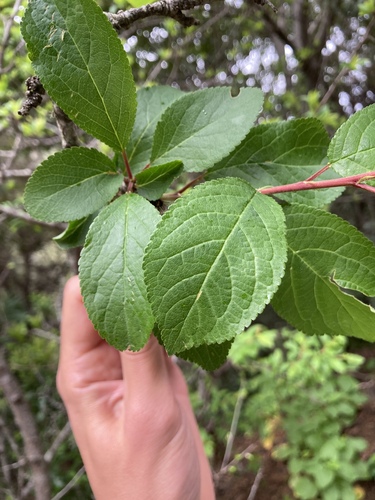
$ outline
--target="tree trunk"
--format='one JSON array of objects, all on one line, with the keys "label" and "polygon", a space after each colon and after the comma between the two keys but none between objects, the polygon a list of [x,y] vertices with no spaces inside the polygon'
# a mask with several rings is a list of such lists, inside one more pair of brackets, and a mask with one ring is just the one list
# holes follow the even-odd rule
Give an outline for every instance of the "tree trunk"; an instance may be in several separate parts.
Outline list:
[{"label": "tree trunk", "polygon": [[4,348],[0,348],[0,387],[3,391],[5,397],[14,416],[15,421],[21,433],[23,440],[26,459],[30,467],[32,476],[31,480],[33,485],[36,500],[50,500],[51,497],[50,484],[47,467],[43,457],[43,452],[34,418],[30,408],[24,396],[20,385],[17,379],[12,373],[7,361]]}]

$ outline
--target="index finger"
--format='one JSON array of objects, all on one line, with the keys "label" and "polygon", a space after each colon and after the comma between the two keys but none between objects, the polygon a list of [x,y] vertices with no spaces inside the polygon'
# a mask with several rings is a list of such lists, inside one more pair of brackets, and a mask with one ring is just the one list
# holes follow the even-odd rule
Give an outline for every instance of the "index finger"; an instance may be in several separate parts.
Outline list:
[{"label": "index finger", "polygon": [[72,358],[80,356],[86,352],[91,350],[101,343],[102,341],[88,317],[81,294],[79,280],[78,276],[74,276],[67,281],[64,288],[61,321],[61,348],[62,354]]}]

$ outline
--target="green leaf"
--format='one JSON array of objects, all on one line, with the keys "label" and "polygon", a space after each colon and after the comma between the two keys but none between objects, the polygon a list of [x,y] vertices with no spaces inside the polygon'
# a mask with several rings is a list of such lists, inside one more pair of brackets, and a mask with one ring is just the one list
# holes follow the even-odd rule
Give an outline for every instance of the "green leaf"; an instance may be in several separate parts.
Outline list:
[{"label": "green leaf", "polygon": [[204,369],[208,371],[212,371],[218,368],[226,361],[228,353],[232,343],[232,339],[231,341],[224,341],[223,343],[219,344],[202,345],[198,347],[194,347],[188,350],[177,353],[177,356],[183,359],[196,363]]},{"label": "green leaf", "polygon": [[111,200],[121,186],[123,178],[115,169],[114,165],[110,159],[95,149],[79,148],[69,148],[52,155],[39,165],[27,183],[25,191],[25,207],[30,214],[37,219],[45,221],[70,221],[82,218],[101,208]]},{"label": "green leaf", "polygon": [[152,165],[161,164],[174,160],[182,160],[184,164],[184,169],[191,172],[205,170],[227,155],[248,133],[261,109],[264,97],[259,89],[244,88],[236,98],[231,96],[230,89],[221,87],[202,90],[187,94],[176,101],[165,111],[156,127],[151,158]]},{"label": "green leaf", "polygon": [[263,326],[259,324],[254,324],[244,331],[236,340],[231,347],[228,356],[231,362],[241,368],[247,367],[254,359],[258,359],[261,351],[269,350],[273,350],[275,346],[275,342],[277,334],[277,330],[268,330]]},{"label": "green leaf", "polygon": [[[313,118],[308,118],[261,125],[253,128],[239,146],[227,157],[212,167],[209,179],[228,176],[243,178],[257,188],[282,185],[305,180],[325,165],[329,138],[321,122]],[[340,195],[344,188],[336,188],[277,194],[279,198],[289,202],[298,202],[318,207],[328,204]],[[321,175],[319,179],[331,179],[338,176],[330,170]]]},{"label": "green leaf", "polygon": [[127,148],[128,159],[131,169],[134,174],[140,171],[150,162],[153,138],[157,123],[165,109],[184,94],[180,91],[174,88],[165,86],[155,86],[141,89],[137,92],[138,107],[134,127]]},{"label": "green leaf", "polygon": [[321,462],[316,462],[318,463],[313,463],[309,469],[309,473],[314,477],[317,487],[322,490],[326,488],[333,482],[335,478],[335,472],[331,469],[325,464]]},{"label": "green leaf", "polygon": [[290,480],[290,485],[293,490],[297,496],[299,498],[303,500],[315,500],[318,494],[318,490],[314,482],[310,479],[304,476],[297,475],[299,476],[292,476]]},{"label": "green leaf", "polygon": [[180,161],[173,161],[163,165],[159,165],[155,167],[151,167],[141,172],[135,176],[136,179],[137,191],[140,195],[150,200],[156,200],[160,198],[168,188],[174,179],[179,176],[183,169],[182,162]]},{"label": "green leaf", "polygon": [[281,208],[273,199],[257,193],[248,183],[239,179],[227,178],[198,185],[171,206],[156,229],[147,248],[144,262],[145,276],[149,297],[161,334],[164,345],[169,353],[178,353],[204,344],[216,344],[232,339],[246,327],[264,308],[279,285],[283,274],[286,255],[283,214]]},{"label": "green leaf", "polygon": [[98,212],[81,219],[69,222],[68,227],[60,234],[53,238],[53,239],[61,248],[66,249],[75,248],[84,245],[85,239],[88,231]]},{"label": "green leaf", "polygon": [[136,102],[135,87],[127,56],[117,35],[110,23],[97,4],[92,0],[30,0],[22,25],[22,33],[27,45],[29,56],[36,71],[51,98],[63,109],[71,119],[83,129],[116,150],[124,149],[131,133],[136,111]]},{"label": "green leaf", "polygon": [[375,342],[375,310],[344,292],[341,288],[357,291],[369,296],[375,295],[375,247],[365,236],[345,221],[334,215],[324,211],[300,205],[285,208],[287,224],[288,258],[287,270],[280,286],[272,301],[273,306],[278,314],[294,326],[309,334],[323,334],[353,336]]},{"label": "green leaf", "polygon": [[358,7],[359,11],[359,15],[362,16],[366,15],[370,15],[375,12],[375,0],[363,0],[359,3]]},{"label": "green leaf", "polygon": [[79,264],[81,288],[85,305],[91,320],[102,337],[110,344],[120,350],[130,349],[139,350],[146,344],[155,321],[147,298],[142,267],[144,250],[160,217],[156,209],[143,198],[135,194],[125,194],[101,211],[89,230]]},{"label": "green leaf", "polygon": [[338,129],[331,142],[328,151],[328,157],[333,169],[341,175],[344,176],[354,175],[375,170],[375,103],[354,114]]},{"label": "green leaf", "polygon": [[[176,354],[178,357],[197,364],[207,371],[212,371],[220,367],[225,362],[232,343],[232,339],[231,341],[226,341],[221,344],[202,345],[198,347],[194,347],[190,349]],[[153,332],[159,343],[164,347],[160,331],[157,324],[154,324]]]}]

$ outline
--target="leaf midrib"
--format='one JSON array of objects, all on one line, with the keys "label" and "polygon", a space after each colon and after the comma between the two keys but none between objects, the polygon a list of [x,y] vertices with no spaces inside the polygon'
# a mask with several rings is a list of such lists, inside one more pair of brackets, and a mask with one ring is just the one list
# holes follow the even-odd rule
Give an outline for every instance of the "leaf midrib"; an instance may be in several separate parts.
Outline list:
[{"label": "leaf midrib", "polygon": [[[216,265],[220,258],[223,253],[227,243],[231,238],[232,235],[240,223],[242,217],[246,210],[253,201],[256,194],[256,192],[252,193],[250,199],[246,203],[243,209],[239,215],[236,222],[228,234],[228,235],[223,241],[222,246],[209,269],[206,273],[205,277],[193,303],[188,312],[183,323],[184,325],[188,319],[194,308],[195,304],[202,293],[206,282],[211,272]],[[182,326],[180,330],[180,334],[176,338],[174,342],[174,347],[182,334],[184,326]]]},{"label": "leaf midrib", "polygon": [[[341,307],[345,309],[346,313],[350,314],[351,311],[349,311],[345,302],[347,299],[356,301],[359,305],[367,307],[371,311],[371,306],[363,303],[353,296],[341,291],[339,285],[335,282],[332,283],[329,276],[322,276],[314,272],[313,278],[314,280],[318,279],[326,286],[331,290],[331,285],[333,285],[332,292],[340,303]],[[312,320],[302,315],[300,310],[295,301],[295,303],[297,312],[302,322],[305,324],[307,320],[311,326]],[[320,314],[322,319],[327,326],[327,328],[332,332],[332,327],[325,322],[324,315],[320,313],[320,309],[314,293],[314,302]],[[291,287],[293,291],[293,296],[295,288],[293,283],[294,281],[292,275],[290,275]],[[301,260],[309,269],[311,269],[307,262],[302,259]],[[341,295],[343,295],[345,299],[341,300]],[[303,326],[300,327],[303,329]]]},{"label": "leaf midrib", "polygon": [[[358,155],[369,152],[370,151],[374,151],[375,153],[375,145],[365,149],[359,149],[355,152],[353,152],[345,156],[342,156],[338,159],[331,162],[331,164],[332,166],[339,162],[343,160],[350,159],[351,159],[352,156],[357,155]],[[352,160],[353,162],[355,161],[353,160]]]},{"label": "leaf midrib", "polygon": [[[299,250],[295,251],[289,244],[288,247],[292,253],[294,258],[298,258],[311,270],[312,274],[324,280],[329,279],[331,274],[338,271],[336,269],[332,269],[329,274],[326,275],[318,272],[315,268],[313,263],[308,259],[307,260],[300,254],[304,252]],[[351,290],[355,290],[367,295],[363,288],[353,283],[351,279],[339,276],[337,276],[338,281],[339,280],[345,281],[351,284]],[[310,250],[313,252],[317,252],[321,251],[323,254],[327,253],[336,255],[336,252],[328,250],[324,250],[313,248],[315,249],[306,249],[306,252]],[[348,260],[357,263],[356,259],[344,256]]]},{"label": "leaf midrib", "polygon": [[[119,176],[119,174],[115,172],[111,172],[109,171],[107,172],[103,172],[99,173],[78,181],[73,184],[70,184],[62,189],[55,191],[49,195],[43,197],[43,200],[50,199],[57,195],[63,194],[65,192],[74,187],[79,187],[88,182],[95,180],[96,177],[111,175]],[[54,183],[50,185],[56,187],[56,183]],[[48,185],[44,185],[43,188],[48,187]]]},{"label": "leaf midrib", "polygon": [[[173,151],[180,147],[189,141],[194,139],[199,134],[204,130],[210,127],[216,126],[218,123],[223,121],[223,117],[220,117],[220,119],[213,122],[209,122],[203,125],[202,127],[195,131],[194,135],[190,135],[170,149],[168,149],[162,153],[163,154],[152,159],[152,162],[159,160],[167,156]],[[178,125],[173,134],[169,143],[171,143],[177,132],[178,128],[182,126],[181,119]],[[199,116],[200,112],[199,111],[196,115],[194,124]],[[200,103],[196,103],[197,109],[199,104]],[[186,112],[185,110],[184,117],[185,117]],[[214,111],[217,112],[217,109]],[[240,138],[239,141],[240,143]]]},{"label": "leaf midrib", "polygon": [[[130,163],[134,156],[140,143],[145,136],[147,131],[151,127],[154,122],[157,122],[160,117],[160,115],[155,115],[151,120],[147,122],[145,126],[141,132],[137,141],[134,145],[132,152],[128,159]],[[148,113],[149,111],[148,106],[147,111],[147,116],[148,118]],[[152,143],[151,145],[151,152],[152,150]]]},{"label": "leaf midrib", "polygon": [[111,116],[108,111],[104,100],[99,90],[88,65],[73,37],[71,31],[67,26],[67,22],[57,5],[55,4],[56,8],[64,22],[64,24],[71,39],[85,66],[99,97],[100,101],[102,102],[103,108],[107,117],[112,128],[121,150],[123,149],[122,141],[120,139],[116,129],[113,123]]}]

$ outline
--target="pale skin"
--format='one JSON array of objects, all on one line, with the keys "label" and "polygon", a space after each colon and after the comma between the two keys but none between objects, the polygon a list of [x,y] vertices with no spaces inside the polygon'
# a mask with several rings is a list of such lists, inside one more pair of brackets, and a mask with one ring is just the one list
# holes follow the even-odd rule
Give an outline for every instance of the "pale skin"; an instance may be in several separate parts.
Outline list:
[{"label": "pale skin", "polygon": [[61,330],[61,347],[57,381],[57,387],[66,407],[76,442],[80,451],[93,492],[97,500],[160,500],[210,500],[215,498],[211,472],[199,434],[198,427],[190,404],[187,387],[182,373],[153,336],[144,348],[136,353],[128,351],[120,352],[111,347],[98,335],[88,317],[81,298],[78,277],[73,277],[67,283],[64,291]]}]

